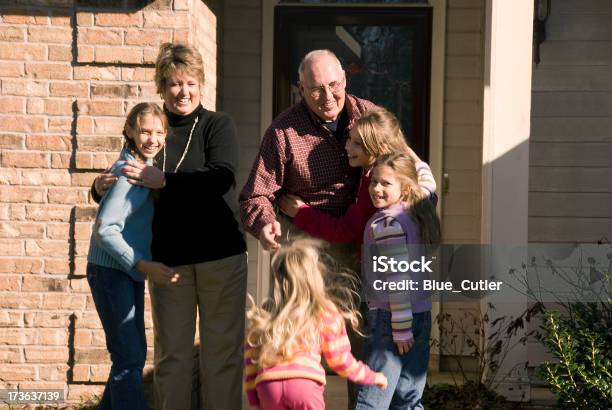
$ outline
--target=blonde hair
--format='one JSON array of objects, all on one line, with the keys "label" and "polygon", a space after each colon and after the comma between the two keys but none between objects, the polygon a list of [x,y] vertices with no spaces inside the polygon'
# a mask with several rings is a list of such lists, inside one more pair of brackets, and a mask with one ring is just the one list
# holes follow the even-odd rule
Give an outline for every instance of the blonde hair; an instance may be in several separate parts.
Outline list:
[{"label": "blonde hair", "polygon": [[203,59],[199,51],[194,47],[190,45],[179,43],[174,44],[170,43],[163,43],[160,47],[155,66],[155,76],[154,78],[158,93],[163,97],[166,87],[168,79],[171,75],[177,71],[186,71],[195,75],[199,79],[200,86],[204,84],[205,79]]},{"label": "blonde hair", "polygon": [[257,361],[261,366],[267,367],[291,358],[304,346],[319,345],[319,335],[320,319],[325,312],[338,313],[351,324],[354,329],[358,329],[358,307],[357,280],[355,275],[340,271],[333,259],[324,252],[322,242],[314,239],[298,239],[290,244],[284,246],[273,256],[271,264],[272,278],[272,286],[269,297],[261,307],[254,305],[246,314],[251,323],[247,336],[247,343],[260,349]]},{"label": "blonde hair", "polygon": [[433,205],[429,199],[429,196],[418,186],[418,176],[414,161],[411,157],[404,153],[393,153],[384,155],[378,158],[375,163],[374,168],[381,166],[387,166],[393,170],[396,177],[400,182],[403,193],[401,200],[410,204],[409,212],[419,228],[420,235],[422,243],[427,245],[439,243],[441,234],[440,227],[440,222]]},{"label": "blonde hair", "polygon": [[160,119],[167,136],[169,128],[169,125],[167,117],[162,109],[157,104],[153,103],[144,102],[136,105],[131,109],[126,118],[123,131],[124,141],[124,149],[128,149],[135,158],[143,158],[136,146],[134,140],[127,135],[131,132],[137,133],[140,132],[142,118],[147,115],[151,115]]},{"label": "blonde hair", "polygon": [[366,111],[362,116],[355,121],[354,127],[361,138],[364,151],[368,154],[374,157],[378,157],[395,152],[408,152],[408,147],[399,121],[395,115],[384,108],[380,107],[376,107]]}]

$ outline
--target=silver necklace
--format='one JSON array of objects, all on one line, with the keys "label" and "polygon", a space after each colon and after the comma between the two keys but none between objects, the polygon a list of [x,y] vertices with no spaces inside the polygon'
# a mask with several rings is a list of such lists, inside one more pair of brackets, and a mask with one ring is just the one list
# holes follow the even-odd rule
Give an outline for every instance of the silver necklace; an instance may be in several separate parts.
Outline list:
[{"label": "silver necklace", "polygon": [[[198,122],[199,117],[196,116],[193,125],[189,134],[188,140],[185,148],[180,159],[177,164],[173,172],[175,174],[183,161],[188,151],[194,130]],[[165,172],[166,166],[166,145],[164,145],[162,171]]]}]

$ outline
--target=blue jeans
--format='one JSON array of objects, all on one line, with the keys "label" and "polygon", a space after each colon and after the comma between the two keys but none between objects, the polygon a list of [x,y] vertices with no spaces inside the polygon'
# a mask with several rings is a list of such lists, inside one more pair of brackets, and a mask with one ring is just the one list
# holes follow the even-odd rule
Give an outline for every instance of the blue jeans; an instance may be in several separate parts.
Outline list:
[{"label": "blue jeans", "polygon": [[391,312],[380,309],[374,309],[367,312],[366,337],[364,348],[364,361],[375,371],[384,373],[388,380],[388,386],[385,391],[371,385],[361,385],[357,397],[356,410],[372,409],[424,409],[421,400],[426,381],[430,348],[429,341],[431,330],[431,312],[417,313],[413,315],[413,332],[415,339],[414,346],[406,353],[400,356],[393,341],[391,326]]},{"label": "blue jeans", "polygon": [[146,358],[146,341],[144,323],[144,282],[136,282],[122,271],[87,263],[87,278],[96,308],[105,332],[107,348],[110,354],[112,364],[110,374],[99,406],[99,410],[114,409],[133,409],[138,410],[147,409],[142,382],[142,373]]}]

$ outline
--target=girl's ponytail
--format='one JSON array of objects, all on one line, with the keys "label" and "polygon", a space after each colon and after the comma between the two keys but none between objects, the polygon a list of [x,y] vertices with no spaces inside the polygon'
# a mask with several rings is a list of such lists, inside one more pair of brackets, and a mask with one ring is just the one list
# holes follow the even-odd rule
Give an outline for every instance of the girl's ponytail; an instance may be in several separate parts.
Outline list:
[{"label": "girl's ponytail", "polygon": [[407,197],[407,201],[411,204],[410,213],[419,228],[422,243],[426,245],[440,244],[441,235],[440,222],[435,209],[429,198],[424,195],[417,186],[417,189],[412,189]]}]

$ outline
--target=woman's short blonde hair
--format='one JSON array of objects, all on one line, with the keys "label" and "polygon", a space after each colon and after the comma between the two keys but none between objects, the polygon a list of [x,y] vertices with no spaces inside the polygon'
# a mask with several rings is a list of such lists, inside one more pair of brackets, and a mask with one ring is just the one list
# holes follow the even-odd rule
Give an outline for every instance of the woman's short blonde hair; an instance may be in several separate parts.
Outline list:
[{"label": "woman's short blonde hair", "polygon": [[163,43],[160,47],[155,66],[155,78],[154,78],[158,93],[163,96],[167,83],[169,77],[177,71],[186,71],[196,76],[200,82],[200,86],[204,84],[205,78],[203,60],[201,54],[197,49],[190,45],[179,43]]}]

